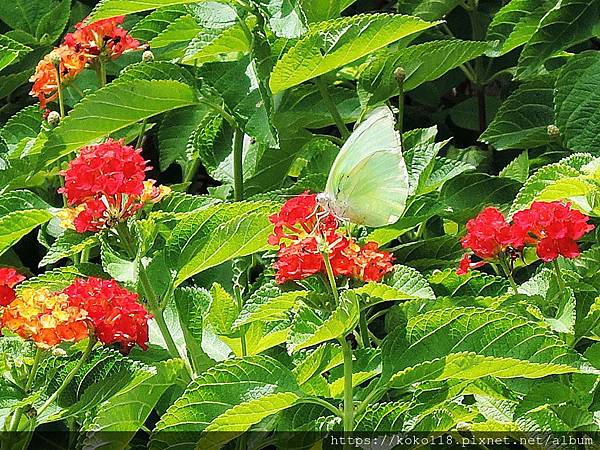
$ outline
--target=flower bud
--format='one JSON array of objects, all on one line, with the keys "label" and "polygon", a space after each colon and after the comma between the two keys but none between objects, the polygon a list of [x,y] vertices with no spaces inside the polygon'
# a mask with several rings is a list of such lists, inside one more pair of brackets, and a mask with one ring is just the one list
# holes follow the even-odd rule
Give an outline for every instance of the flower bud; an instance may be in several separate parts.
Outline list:
[{"label": "flower bud", "polygon": [[404,69],[401,67],[399,67],[394,70],[394,76],[396,79],[398,83],[403,83],[406,77],[406,73]]},{"label": "flower bud", "polygon": [[60,55],[56,52],[54,51],[52,51],[49,56],[50,59],[53,64],[58,67],[60,65],[61,59]]},{"label": "flower bud", "polygon": [[56,111],[51,111],[48,115],[47,120],[48,124],[53,128],[57,126],[60,122],[61,118],[59,113]]},{"label": "flower bud", "polygon": [[142,57],[142,61],[145,62],[150,62],[154,61],[155,58],[153,52],[149,50],[147,50],[143,52]]},{"label": "flower bud", "polygon": [[560,131],[558,127],[554,125],[549,125],[547,128],[547,132],[549,137],[552,139],[558,139],[560,136]]}]

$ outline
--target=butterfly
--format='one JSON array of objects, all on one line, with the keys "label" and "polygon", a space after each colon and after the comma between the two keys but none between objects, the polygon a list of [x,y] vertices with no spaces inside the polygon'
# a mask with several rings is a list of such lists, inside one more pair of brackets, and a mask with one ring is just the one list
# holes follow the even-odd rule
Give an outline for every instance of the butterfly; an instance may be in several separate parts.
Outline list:
[{"label": "butterfly", "polygon": [[383,106],[375,109],[356,127],[339,152],[331,168],[326,185],[325,191],[317,195],[317,202],[326,213],[330,213],[340,220],[370,227],[381,227],[395,223],[402,215],[405,208],[409,190],[408,171],[403,157],[400,137],[395,127],[394,115],[388,106]]}]

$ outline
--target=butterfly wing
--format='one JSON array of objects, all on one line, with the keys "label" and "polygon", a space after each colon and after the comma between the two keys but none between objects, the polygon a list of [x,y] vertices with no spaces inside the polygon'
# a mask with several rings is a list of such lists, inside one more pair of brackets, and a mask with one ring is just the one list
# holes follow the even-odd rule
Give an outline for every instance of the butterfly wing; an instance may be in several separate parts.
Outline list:
[{"label": "butterfly wing", "polygon": [[371,227],[380,227],[395,223],[403,215],[408,195],[408,176],[406,166],[400,151],[382,150],[367,156],[348,173],[341,178],[339,193],[335,200],[334,213],[340,217],[346,218],[351,222]]},{"label": "butterfly wing", "polygon": [[354,167],[371,154],[383,150],[396,150],[400,151],[400,138],[395,128],[395,122],[393,112],[386,106],[382,106],[375,109],[367,115],[366,119],[357,126],[342,147],[333,163],[327,180],[326,191],[330,197],[335,197],[342,177],[350,172]]},{"label": "butterfly wing", "polygon": [[408,194],[408,174],[401,149],[400,138],[395,128],[395,121],[392,111],[384,106],[373,110],[364,121],[359,124],[340,151],[331,169],[326,188],[326,194],[331,199],[333,212],[337,215],[353,222],[371,227],[380,227],[396,222],[404,211]]}]

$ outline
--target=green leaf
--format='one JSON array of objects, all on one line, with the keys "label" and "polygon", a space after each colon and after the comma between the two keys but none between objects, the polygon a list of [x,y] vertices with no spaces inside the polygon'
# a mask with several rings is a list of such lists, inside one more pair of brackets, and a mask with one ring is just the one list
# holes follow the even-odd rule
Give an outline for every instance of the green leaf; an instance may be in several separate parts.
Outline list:
[{"label": "green leaf", "polygon": [[340,303],[334,311],[330,313],[324,311],[316,310],[302,303],[293,321],[288,342],[288,349],[290,353],[331,340],[344,336],[347,332],[355,327],[358,322],[359,314],[359,301],[357,295],[351,291],[347,291],[342,294],[340,298]]},{"label": "green leaf", "polygon": [[42,160],[46,164],[72,152],[81,147],[107,135],[160,113],[182,107],[197,104],[197,98],[193,88],[179,81],[165,80],[137,80],[135,81],[120,81],[114,82],[86,97],[80,102],[73,109],[49,135],[48,140],[40,151],[43,153]]},{"label": "green leaf", "polygon": [[379,14],[360,15],[322,22],[312,27],[276,64],[270,80],[270,87],[274,93],[284,90],[350,63],[401,38],[414,34],[436,25],[437,23],[426,22],[416,18],[408,16]]},{"label": "green leaf", "polygon": [[424,83],[437,79],[449,71],[483,54],[489,47],[489,42],[465,41],[457,40],[434,41],[412,46],[394,51],[385,49],[377,53],[360,74],[359,79],[359,94],[363,104],[374,105],[386,100],[391,97],[398,95],[398,85],[393,72],[399,67],[403,68],[406,73],[404,88],[405,92],[412,90]]},{"label": "green leaf", "polygon": [[39,263],[39,267],[43,267],[49,264],[53,264],[63,259],[79,253],[84,250],[92,248],[98,244],[98,237],[96,234],[86,233],[78,233],[72,230],[66,230],[63,234],[57,238],[55,242],[51,246],[46,254]]},{"label": "green leaf", "polygon": [[424,239],[417,241],[399,245],[394,252],[395,257],[403,263],[422,271],[437,268],[445,268],[449,266],[454,266],[461,257],[464,252],[459,240],[454,236],[449,235],[432,238]]},{"label": "green leaf", "polygon": [[0,70],[9,65],[16,60],[22,55],[32,50],[30,48],[14,40],[9,37],[4,35],[0,35]]},{"label": "green leaf", "polygon": [[307,31],[307,24],[308,20],[302,6],[302,0],[269,0],[265,6],[269,14],[269,26],[276,36],[291,39],[298,38]]},{"label": "green leaf", "polygon": [[273,321],[282,320],[286,318],[290,312],[296,308],[300,300],[306,298],[311,294],[310,291],[293,291],[285,292],[281,290],[275,282],[271,282],[262,286],[249,297],[238,316],[233,324],[234,327],[239,327],[243,325],[259,321]]},{"label": "green leaf", "polygon": [[489,55],[495,57],[503,55],[509,52],[515,48],[526,43],[535,32],[540,21],[545,14],[556,3],[552,0],[511,0],[495,14],[488,28],[487,35],[487,41],[498,41],[493,51],[488,52]]},{"label": "green leaf", "polygon": [[169,6],[193,3],[197,3],[199,0],[101,0],[95,7],[90,16],[90,21],[96,21],[102,19],[123,15],[129,15],[135,13],[152,10]]},{"label": "green leaf", "polygon": [[268,220],[268,215],[276,210],[274,204],[263,202],[251,202],[239,203],[229,204],[218,204],[189,215],[176,226],[167,242],[164,252],[173,269],[177,270],[176,286],[180,284],[188,278],[209,268],[235,258],[248,255],[269,248],[267,239],[272,230],[272,225]]},{"label": "green leaf", "polygon": [[396,388],[407,387],[414,383],[428,380],[475,379],[490,375],[499,378],[513,378],[517,377],[538,378],[549,375],[593,370],[586,361],[556,336],[548,334],[546,329],[508,312],[477,308],[451,308],[433,311],[411,317],[405,329],[399,328],[391,332],[384,341],[382,358],[384,362],[381,383]]},{"label": "green leaf", "polygon": [[86,432],[83,446],[87,447],[117,450],[127,448],[129,442],[144,424],[146,420],[165,391],[173,384],[179,373],[183,368],[183,362],[179,360],[170,360],[159,364],[151,371],[138,370],[130,382],[108,400],[99,406],[98,412],[84,428]]},{"label": "green leaf", "polygon": [[[14,30],[21,30],[39,39],[43,36],[44,32],[38,35],[38,30],[47,32],[46,27],[51,26],[55,27],[60,26],[62,18],[62,28],[66,25],[66,20],[63,19],[65,8],[67,13],[67,19],[70,5],[70,1],[44,0],[15,0],[8,2],[1,2],[0,7],[0,19]],[[54,13],[58,12],[57,17],[54,18],[55,23],[50,23]]]},{"label": "green leaf", "polygon": [[156,50],[158,57],[162,59],[169,59],[171,60],[179,58],[183,55],[190,40],[194,39],[203,29],[191,15],[184,15],[177,18],[171,23],[149,43],[150,47]]},{"label": "green leaf", "polygon": [[600,120],[595,112],[600,104],[600,97],[594,88],[600,79],[600,55],[590,51],[571,57],[560,72],[556,85],[556,96],[555,101],[556,123],[560,130],[565,146],[575,151],[594,152],[600,142],[598,134],[600,127]]},{"label": "green leaf", "polygon": [[34,194],[28,191],[13,191],[0,196],[0,255],[6,251],[24,236],[40,225],[44,224],[53,217],[49,210],[50,206],[40,198]]},{"label": "green leaf", "polygon": [[510,178],[522,183],[525,183],[529,176],[529,170],[530,168],[528,152],[526,150],[513,160],[504,168],[500,172],[499,176],[507,178]]},{"label": "green leaf", "polygon": [[41,130],[43,118],[42,113],[37,105],[31,105],[21,110],[11,117],[0,130],[0,139],[2,139],[8,148],[7,156],[11,158],[18,158],[22,153],[34,140]]},{"label": "green leaf", "polygon": [[266,356],[256,356],[242,359],[226,361],[210,369],[192,382],[181,397],[170,407],[158,423],[152,435],[149,448],[153,450],[165,450],[183,446],[200,449],[217,448],[241,434],[254,424],[271,415],[288,408],[302,396],[292,373],[275,360]]},{"label": "green leaf", "polygon": [[600,11],[600,2],[596,0],[561,0],[542,18],[535,33],[528,41],[520,55],[516,76],[521,79],[529,77],[537,73],[546,60],[555,53],[586,39],[592,35],[592,28],[597,22]]},{"label": "green leaf", "polygon": [[437,272],[431,275],[428,279],[437,295],[443,297],[454,297],[456,298],[465,296],[470,297],[490,296],[495,297],[505,294],[507,292],[509,285],[506,279],[476,271],[469,271],[466,275],[456,275],[456,269],[448,269],[446,270]]},{"label": "green leaf", "polygon": [[520,190],[515,198],[510,211],[510,215],[520,210],[527,208],[537,197],[544,189],[552,185],[558,180],[572,178],[579,176],[579,171],[562,163],[556,163],[543,167],[530,177]]},{"label": "green leaf", "polygon": [[187,13],[186,7],[182,5],[171,5],[173,6],[164,7],[152,12],[135,24],[133,28],[130,31],[130,35],[136,39],[143,41],[149,42],[164,30],[167,26],[178,18]]},{"label": "green leaf", "polygon": [[554,77],[544,77],[544,78],[520,85],[502,104],[493,120],[484,133],[480,136],[479,140],[494,146],[497,150],[532,148],[545,145],[551,142],[551,138],[548,133],[548,126],[554,124]]},{"label": "green leaf", "polygon": [[75,266],[68,266],[54,269],[43,273],[35,277],[27,279],[16,287],[17,292],[21,292],[23,289],[30,288],[38,289],[45,288],[52,292],[57,292],[62,290],[71,284],[75,278],[83,278],[92,276],[99,277],[105,277],[101,267],[94,264],[83,264]]},{"label": "green leaf", "polygon": [[71,11],[71,0],[62,0],[51,9],[42,17],[37,25],[35,35],[39,42],[50,44],[54,43],[62,34],[69,20]]},{"label": "green leaf", "polygon": [[422,18],[424,20],[435,20],[440,19],[453,10],[453,9],[462,4],[462,0],[399,0],[398,5],[398,12],[405,14],[408,14]]},{"label": "green leaf", "polygon": [[463,174],[447,182],[442,188],[440,195],[440,200],[445,207],[449,209],[447,216],[458,222],[466,223],[467,220],[477,215],[483,207],[491,205],[501,206],[510,203],[515,196],[520,186],[519,182],[505,178],[496,177],[484,174]]},{"label": "green leaf", "polygon": [[237,61],[246,53],[250,51],[251,47],[247,37],[240,25],[235,25],[225,29],[207,29],[202,31],[189,42],[182,57],[182,63],[187,64],[200,64],[208,62],[222,61]]}]

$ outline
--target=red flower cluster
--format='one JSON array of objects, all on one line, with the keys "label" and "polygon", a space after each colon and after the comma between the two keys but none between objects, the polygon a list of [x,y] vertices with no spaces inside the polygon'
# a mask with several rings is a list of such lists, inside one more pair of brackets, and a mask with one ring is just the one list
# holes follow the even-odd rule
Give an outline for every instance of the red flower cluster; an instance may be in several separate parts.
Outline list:
[{"label": "red flower cluster", "polygon": [[147,202],[159,202],[170,190],[166,187],[155,187],[152,181],[144,181],[147,163],[140,154],[141,150],[136,150],[131,146],[125,146],[123,142],[109,139],[106,143],[84,147],[77,158],[70,162],[69,168],[61,173],[65,178],[65,186],[58,191],[66,196],[69,204],[75,208],[64,210],[60,215],[64,226],[80,232],[90,231],[94,232],[109,227],[130,217]]},{"label": "red flower cluster", "polygon": [[469,269],[480,267],[488,262],[513,259],[528,245],[534,245],[539,258],[547,262],[555,260],[561,255],[566,258],[574,258],[580,255],[579,248],[576,241],[595,228],[593,224],[587,224],[589,218],[578,211],[572,209],[570,203],[565,204],[561,202],[534,202],[530,208],[516,213],[513,217],[512,223],[508,223],[500,211],[492,207],[485,208],[478,216],[467,223],[467,234],[461,241],[463,247],[471,250],[473,254],[483,261],[471,262],[470,254],[465,254],[461,261],[457,274],[461,275],[466,273]]},{"label": "red flower cluster", "polygon": [[19,273],[13,268],[4,267],[6,268],[0,268],[0,307],[4,307],[9,305],[16,297],[14,287],[25,279],[25,277]]},{"label": "red flower cluster", "polygon": [[352,240],[339,232],[337,220],[331,214],[327,214],[318,207],[315,194],[306,192],[287,201],[282,207],[279,213],[271,215],[269,219],[274,225],[274,232],[269,237],[269,243],[280,247],[274,267],[277,271],[276,280],[280,284],[290,280],[300,280],[318,273],[326,273],[326,267],[322,252],[327,253],[335,276],[341,275],[365,281],[378,281],[392,269],[392,255],[379,250],[376,243],[370,242],[362,247]]},{"label": "red flower cluster", "polygon": [[594,225],[586,223],[590,219],[579,211],[571,209],[571,205],[558,202],[544,203],[535,201],[529,209],[518,212],[513,216],[513,238],[516,245],[536,245],[537,255],[545,262],[556,260],[559,255],[571,259],[579,256],[580,251],[576,241],[594,229]]},{"label": "red flower cluster", "polygon": [[119,26],[125,18],[121,16],[95,22],[87,26],[80,23],[75,26],[75,32],[66,35],[63,44],[53,50],[50,54],[45,56],[38,64],[35,73],[30,80],[33,84],[30,94],[39,99],[41,108],[46,108],[47,103],[57,99],[59,87],[67,83],[73,79],[84,69],[86,64],[95,64],[98,58],[115,60],[125,52],[141,48],[140,43],[129,35],[126,30]]},{"label": "red flower cluster", "polygon": [[138,295],[123,288],[113,280],[107,280],[91,277],[86,280],[77,279],[62,292],[68,296],[70,305],[81,308],[87,312],[87,316],[93,327],[95,334],[99,341],[107,345],[117,343],[121,345],[121,350],[125,353],[129,352],[137,343],[143,350],[147,350],[148,334],[148,320],[153,318],[144,307],[138,301]]},{"label": "red flower cluster", "polygon": [[126,30],[120,27],[124,20],[124,16],[120,16],[102,20],[86,25],[82,22],[75,25],[75,31],[66,35],[64,40],[65,44],[77,52],[82,52],[86,57],[90,61],[100,56],[105,56],[111,59],[116,59],[125,52],[140,48],[140,43],[129,35]]}]

